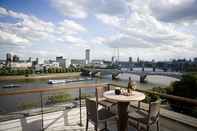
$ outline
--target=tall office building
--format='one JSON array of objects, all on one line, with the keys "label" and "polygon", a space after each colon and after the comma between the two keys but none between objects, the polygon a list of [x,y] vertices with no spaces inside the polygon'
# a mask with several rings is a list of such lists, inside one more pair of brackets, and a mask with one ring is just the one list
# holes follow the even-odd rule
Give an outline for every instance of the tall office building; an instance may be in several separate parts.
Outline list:
[{"label": "tall office building", "polygon": [[35,65],[39,64],[39,58],[36,58],[35,64],[37,64]]},{"label": "tall office building", "polygon": [[139,57],[137,57],[137,63],[141,62],[140,61]]},{"label": "tall office building", "polygon": [[58,62],[60,67],[65,68],[66,68],[66,59],[63,58],[63,56],[58,56],[60,57],[56,57],[56,62]]},{"label": "tall office building", "polygon": [[19,57],[16,55],[14,55],[13,58],[13,62],[19,62]]},{"label": "tall office building", "polygon": [[116,63],[115,62],[115,57],[113,55],[111,60],[112,64]]},{"label": "tall office building", "polygon": [[13,56],[9,53],[7,53],[6,56],[6,65],[7,67],[11,67],[12,57]]},{"label": "tall office building", "polygon": [[90,49],[86,49],[85,52],[85,58],[86,64],[89,64],[90,62]]},{"label": "tall office building", "polygon": [[27,62],[32,62],[32,58],[30,56],[29,59],[28,58]]},{"label": "tall office building", "polygon": [[9,53],[7,53],[6,56],[6,60],[7,62],[11,62],[12,60],[12,55]]},{"label": "tall office building", "polygon": [[129,62],[132,63],[132,57],[129,57]]}]

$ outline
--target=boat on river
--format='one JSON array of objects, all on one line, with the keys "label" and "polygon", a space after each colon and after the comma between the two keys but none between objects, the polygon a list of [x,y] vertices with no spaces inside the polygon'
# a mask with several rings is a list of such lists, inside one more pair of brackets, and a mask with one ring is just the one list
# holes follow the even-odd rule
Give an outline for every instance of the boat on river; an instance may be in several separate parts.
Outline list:
[{"label": "boat on river", "polygon": [[22,87],[20,85],[10,84],[8,85],[2,86],[2,88],[17,88]]},{"label": "boat on river", "polygon": [[48,84],[53,84],[66,83],[76,82],[85,81],[92,80],[92,78],[81,78],[79,79],[64,79],[52,80],[48,80]]}]

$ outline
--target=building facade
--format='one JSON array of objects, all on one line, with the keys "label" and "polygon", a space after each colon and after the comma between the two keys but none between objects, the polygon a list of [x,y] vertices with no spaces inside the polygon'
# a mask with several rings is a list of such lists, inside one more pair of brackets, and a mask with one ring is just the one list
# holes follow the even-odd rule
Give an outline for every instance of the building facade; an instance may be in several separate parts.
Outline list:
[{"label": "building facade", "polygon": [[82,59],[71,59],[71,65],[76,67],[80,67],[85,65],[86,63],[86,61]]},{"label": "building facade", "polygon": [[90,63],[90,49],[86,49],[85,52],[85,63],[88,64]]},{"label": "building facade", "polygon": [[66,68],[66,59],[63,58],[63,56],[59,56],[61,57],[56,57],[56,62],[58,62],[60,67],[65,68]]}]

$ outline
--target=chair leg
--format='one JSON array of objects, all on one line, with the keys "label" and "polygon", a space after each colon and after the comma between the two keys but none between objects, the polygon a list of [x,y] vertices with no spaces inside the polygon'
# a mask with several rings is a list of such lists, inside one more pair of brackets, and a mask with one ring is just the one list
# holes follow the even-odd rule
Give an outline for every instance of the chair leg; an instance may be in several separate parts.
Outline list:
[{"label": "chair leg", "polygon": [[158,120],[157,123],[157,131],[160,131],[159,122]]},{"label": "chair leg", "polygon": [[87,118],[86,123],[86,131],[88,131],[88,124],[89,122]]},{"label": "chair leg", "polygon": [[107,121],[103,124],[105,124],[105,131],[107,131]]},{"label": "chair leg", "polygon": [[97,124],[95,124],[94,129],[95,127],[95,131],[98,131]]},{"label": "chair leg", "polygon": [[150,125],[147,125],[147,131],[149,131],[150,127]]},{"label": "chair leg", "polygon": [[139,131],[139,121],[137,121],[137,131]]}]

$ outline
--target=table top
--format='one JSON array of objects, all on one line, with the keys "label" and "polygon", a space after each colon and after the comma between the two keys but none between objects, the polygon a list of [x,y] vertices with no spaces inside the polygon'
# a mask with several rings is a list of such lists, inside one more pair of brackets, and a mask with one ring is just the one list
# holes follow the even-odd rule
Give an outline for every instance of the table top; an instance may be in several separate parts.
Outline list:
[{"label": "table top", "polygon": [[120,102],[125,102],[136,101],[140,101],[144,99],[145,99],[145,94],[137,91],[132,91],[132,95],[128,96],[122,95],[117,95],[115,94],[115,90],[109,90],[111,91],[107,91],[103,93],[103,95],[105,98]]}]

